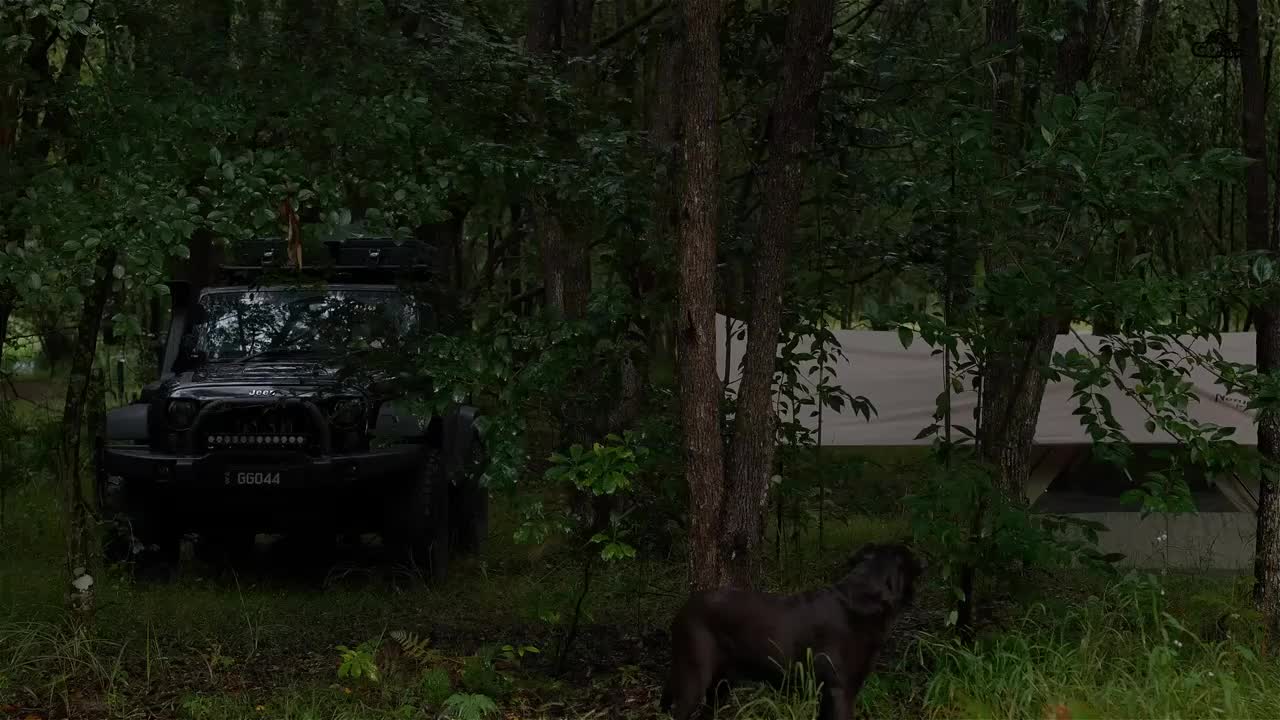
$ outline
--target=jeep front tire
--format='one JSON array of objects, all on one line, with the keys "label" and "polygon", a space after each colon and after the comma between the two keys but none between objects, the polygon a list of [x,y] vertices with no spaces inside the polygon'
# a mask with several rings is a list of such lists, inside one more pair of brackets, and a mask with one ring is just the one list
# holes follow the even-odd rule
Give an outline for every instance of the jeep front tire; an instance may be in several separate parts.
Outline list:
[{"label": "jeep front tire", "polygon": [[450,483],[442,474],[439,452],[433,448],[424,448],[422,460],[415,474],[399,492],[390,494],[391,501],[384,538],[400,559],[421,572],[430,582],[437,583],[443,581],[447,575],[450,550]]},{"label": "jeep front tire", "polygon": [[109,564],[136,562],[141,565],[177,561],[180,539],[176,532],[168,532],[156,520],[154,511],[148,512],[146,504],[128,478],[108,475],[104,467],[102,446],[100,442],[95,446],[95,483],[99,517],[102,558]]},{"label": "jeep front tire", "polygon": [[477,436],[472,438],[467,456],[459,470],[457,484],[452,490],[452,502],[451,517],[453,528],[452,537],[454,546],[460,553],[473,553],[478,551],[488,533],[489,507],[488,489],[480,481],[486,466],[486,459],[481,439]]}]

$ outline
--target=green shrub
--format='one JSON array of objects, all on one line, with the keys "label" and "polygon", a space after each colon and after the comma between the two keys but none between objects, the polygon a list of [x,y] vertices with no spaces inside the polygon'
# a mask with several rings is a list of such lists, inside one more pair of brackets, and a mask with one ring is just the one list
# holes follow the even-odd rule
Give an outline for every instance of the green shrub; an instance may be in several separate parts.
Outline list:
[{"label": "green shrub", "polygon": [[419,683],[419,688],[422,699],[426,704],[434,708],[442,708],[445,702],[453,693],[452,681],[447,671],[441,668],[431,668],[423,673]]},{"label": "green shrub", "polygon": [[504,697],[509,689],[509,681],[495,667],[493,663],[493,648],[484,648],[480,653],[467,659],[464,664],[461,674],[461,685],[470,692],[497,698]]}]

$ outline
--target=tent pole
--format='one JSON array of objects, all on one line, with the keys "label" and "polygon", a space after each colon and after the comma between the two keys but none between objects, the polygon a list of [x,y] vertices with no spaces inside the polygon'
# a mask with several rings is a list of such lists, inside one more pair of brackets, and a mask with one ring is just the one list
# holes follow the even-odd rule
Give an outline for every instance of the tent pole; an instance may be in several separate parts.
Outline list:
[{"label": "tent pole", "polygon": [[[825,482],[823,448],[824,390],[826,383],[826,355],[825,340],[820,353],[819,380],[817,390],[818,408],[817,447],[818,501],[818,547],[819,557],[824,556],[825,546]],[[819,324],[825,323],[825,293],[826,267],[820,255],[819,260],[819,293],[821,298]],[[823,194],[819,193],[818,197],[816,234],[820,253],[822,248]]]}]

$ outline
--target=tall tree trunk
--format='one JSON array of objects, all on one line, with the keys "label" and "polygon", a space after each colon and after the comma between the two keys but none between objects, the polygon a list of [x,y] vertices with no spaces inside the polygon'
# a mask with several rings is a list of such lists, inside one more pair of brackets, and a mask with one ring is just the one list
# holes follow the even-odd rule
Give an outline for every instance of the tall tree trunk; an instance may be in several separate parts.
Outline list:
[{"label": "tall tree trunk", "polygon": [[775,449],[773,382],[780,324],[787,252],[799,210],[807,156],[813,142],[823,77],[829,62],[834,0],[796,0],[789,15],[779,90],[770,113],[763,221],[752,259],[754,271],[743,376],[739,387],[721,530],[722,553],[731,583],[742,588],[753,586],[758,545],[762,539],[762,513],[766,505]]},{"label": "tall tree trunk", "polygon": [[1144,69],[1149,65],[1152,55],[1152,49],[1156,24],[1163,0],[1143,0],[1141,21],[1136,52],[1137,65],[1139,70]]},{"label": "tall tree trunk", "polygon": [[[1016,330],[1008,345],[989,358],[981,387],[983,415],[979,446],[984,458],[996,467],[998,486],[1006,497],[1018,503],[1025,503],[1024,488],[1028,476],[1031,446],[1047,379],[1045,372],[1062,319],[1056,316],[1045,316],[1027,327]],[[1058,46],[1055,74],[1055,91],[1059,94],[1072,94],[1078,82],[1087,80],[1096,33],[1101,0],[1089,0],[1083,9],[1073,5],[1066,34]],[[1000,257],[992,257],[989,269],[995,270],[1002,266]],[[1014,30],[1002,22],[991,27],[1000,29],[1004,34]],[[998,113],[1004,102],[997,91],[995,103]],[[1005,149],[1010,152],[1014,146],[1010,143]]]},{"label": "tall tree trunk", "polygon": [[545,56],[561,47],[561,20],[562,8],[559,0],[529,0],[527,7],[527,21],[525,48],[529,55],[537,57]]},{"label": "tall tree trunk", "polygon": [[89,503],[83,483],[82,470],[83,426],[91,402],[94,362],[102,316],[114,282],[112,271],[118,255],[113,247],[101,252],[96,263],[93,285],[83,302],[73,351],[62,420],[62,441],[59,456],[65,527],[66,567],[69,584],[68,600],[74,622],[84,625],[91,621],[94,608],[95,587],[90,570],[93,566],[93,528]]},{"label": "tall tree trunk", "polygon": [[1074,85],[1088,78],[1093,51],[1101,0],[1087,0],[1082,7],[1074,3],[1066,4],[1071,10],[1066,34],[1058,46],[1055,73],[1055,89],[1058,94],[1068,95],[1074,93]]},{"label": "tall tree trunk", "polygon": [[[535,234],[538,239],[544,274],[546,307],[553,316],[569,320],[579,319],[584,316],[591,289],[589,250],[580,232],[566,226],[554,195],[537,188],[530,199]],[[549,61],[554,52],[564,49],[575,55],[582,55],[589,51],[591,42],[591,21],[594,10],[594,0],[529,0],[526,34],[526,51],[532,56]],[[550,134],[567,141],[565,130],[552,127]],[[580,73],[577,81],[587,82]],[[551,123],[548,118],[542,117],[543,123]]]},{"label": "tall tree trunk", "polygon": [[[1241,56],[1239,60],[1242,90],[1242,141],[1244,155],[1255,161],[1245,169],[1246,237],[1249,250],[1274,252],[1268,230],[1269,203],[1265,117],[1265,91],[1260,59],[1261,57],[1258,0],[1237,0]],[[1257,513],[1255,572],[1255,599],[1265,619],[1269,637],[1280,625],[1280,494],[1277,490],[1276,471],[1280,457],[1280,411],[1265,409],[1258,415],[1258,446],[1264,462]],[[1257,323],[1256,345],[1257,366],[1260,373],[1273,373],[1280,369],[1280,316],[1272,300],[1252,309]]]},{"label": "tall tree trunk", "polygon": [[690,518],[688,546],[691,585],[695,590],[721,587],[726,581],[720,555],[719,522],[724,482],[720,421],[720,388],[716,373],[715,286],[720,196],[720,152],[719,103],[721,76],[719,23],[720,0],[684,0],[683,15],[686,29],[683,113],[683,167],[685,176],[679,232],[679,272],[678,371]]},{"label": "tall tree trunk", "polygon": [[993,0],[987,19],[987,41],[990,49],[1004,53],[1002,61],[993,68],[995,76],[992,97],[992,102],[995,142],[997,148],[1016,149],[1018,132],[1012,111],[1018,71],[1018,0]]},{"label": "tall tree trunk", "polygon": [[[647,137],[658,160],[652,191],[653,218],[650,227],[651,235],[644,247],[636,247],[635,252],[640,259],[632,263],[636,270],[633,296],[639,301],[661,275],[669,275],[672,268],[651,267],[643,260],[647,248],[674,247],[680,222],[680,200],[682,108],[683,93],[682,76],[685,50],[682,30],[675,21],[664,22],[658,36],[658,48],[653,53],[653,73],[646,71],[637,86],[652,85],[651,89],[642,91],[648,100],[641,110],[643,127],[647,128]],[[648,366],[674,372],[677,361],[672,341],[672,322],[662,314],[650,314],[640,322],[646,333]]]}]

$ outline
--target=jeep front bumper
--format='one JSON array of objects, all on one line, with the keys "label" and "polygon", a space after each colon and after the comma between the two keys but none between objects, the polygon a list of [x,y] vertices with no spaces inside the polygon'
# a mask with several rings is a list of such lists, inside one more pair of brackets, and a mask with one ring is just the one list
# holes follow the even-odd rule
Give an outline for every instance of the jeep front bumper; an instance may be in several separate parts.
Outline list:
[{"label": "jeep front bumper", "polygon": [[351,488],[388,479],[407,480],[414,476],[424,460],[424,447],[417,445],[399,445],[360,452],[314,456],[296,452],[252,452],[221,451],[192,455],[157,452],[145,447],[109,446],[103,449],[103,470],[105,475],[125,478],[130,483],[139,482],[151,484],[158,488],[188,489],[238,486],[237,477],[246,472],[280,474],[276,486],[282,489],[314,490]]},{"label": "jeep front bumper", "polygon": [[257,532],[290,532],[298,530],[378,531],[388,510],[396,507],[407,484],[420,481],[426,448],[408,444],[355,453],[312,456],[297,452],[265,452],[243,453],[220,451],[195,456],[156,452],[144,447],[113,446],[102,449],[102,471],[107,490],[121,510],[146,513],[154,521],[173,529],[196,530],[237,528]]}]

